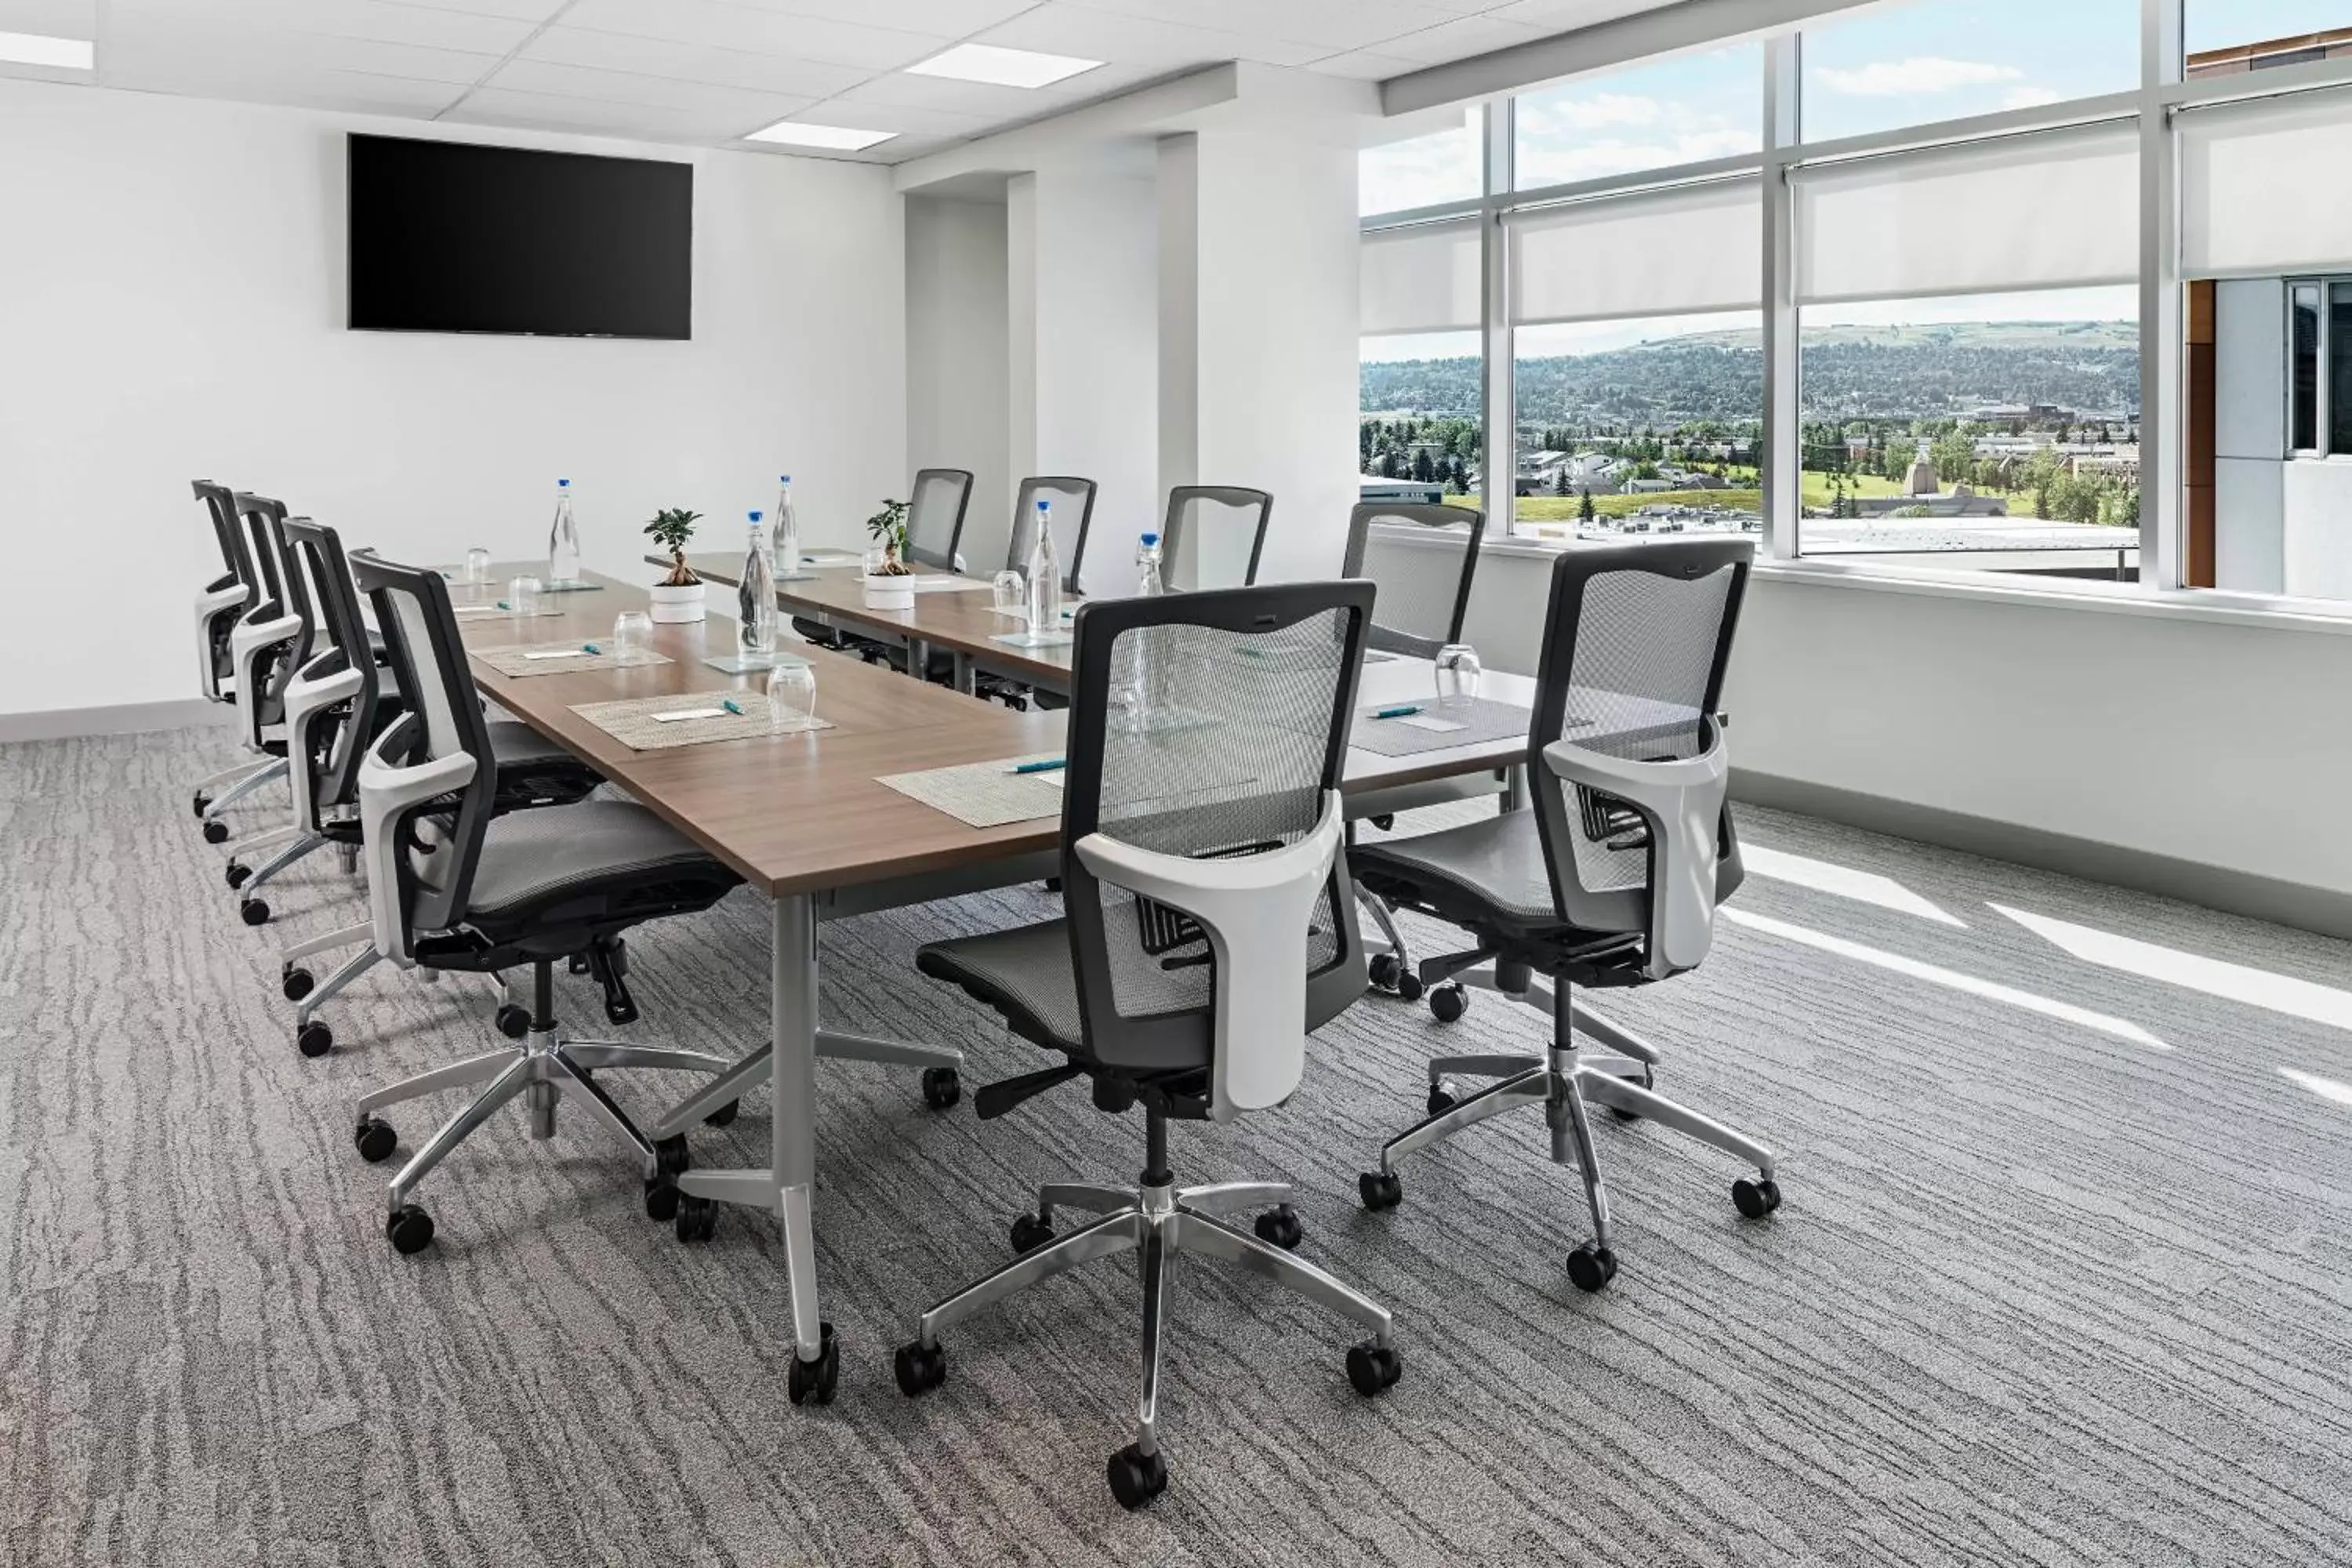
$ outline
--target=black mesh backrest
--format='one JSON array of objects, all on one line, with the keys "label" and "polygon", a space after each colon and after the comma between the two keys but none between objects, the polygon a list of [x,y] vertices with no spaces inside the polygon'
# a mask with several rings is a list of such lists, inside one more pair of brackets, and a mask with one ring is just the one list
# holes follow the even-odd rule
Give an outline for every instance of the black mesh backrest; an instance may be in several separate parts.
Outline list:
[{"label": "black mesh backrest", "polygon": [[1745,539],[1633,544],[1568,551],[1555,563],[1530,729],[1528,767],[1531,795],[1561,919],[1588,931],[1646,931],[1650,869],[1647,838],[1629,808],[1593,790],[1560,787],[1542,760],[1543,748],[1560,739],[1611,756],[1671,761],[1698,755],[1712,742],[1724,679],[1754,546]]},{"label": "black mesh backrest", "polygon": [[[1371,647],[1429,658],[1445,645],[1461,641],[1485,525],[1484,513],[1472,508],[1382,501],[1360,503],[1352,512],[1341,575],[1368,578],[1378,586],[1378,614],[1368,640]],[[1376,524],[1385,531],[1375,538]]]},{"label": "black mesh backrest", "polygon": [[[1320,582],[1087,603],[1076,615],[1063,818],[1063,877],[1087,1043],[1098,1057],[1118,1062],[1203,1059],[1213,1031],[1214,973],[1199,928],[1172,911],[1095,880],[1074,848],[1094,832],[1156,852],[1200,858],[1261,852],[1296,843],[1318,825],[1324,792],[1338,787],[1373,588],[1364,582]],[[1339,1012],[1362,989],[1362,964],[1342,854],[1316,915],[1309,947],[1309,1016],[1318,1021]],[[1136,690],[1150,692],[1139,721]]]},{"label": "black mesh backrest", "polygon": [[927,468],[917,472],[910,493],[907,524],[907,558],[908,563],[953,573],[974,476],[965,469]]},{"label": "black mesh backrest", "polygon": [[357,771],[367,742],[374,735],[378,692],[373,657],[348,561],[335,530],[306,518],[289,518],[280,527],[298,571],[309,581],[317,608],[311,656],[301,669],[309,679],[324,679],[344,669],[357,668],[362,676],[346,718],[338,726],[332,746],[324,756],[311,758],[314,804],[320,808],[349,805],[357,800]]},{"label": "black mesh backrest", "polygon": [[1056,548],[1063,566],[1064,591],[1072,595],[1079,594],[1082,564],[1097,490],[1095,480],[1072,477],[1030,477],[1021,480],[1015,501],[1006,568],[1025,573],[1036,536],[1036,504],[1040,500],[1051,502]]},{"label": "black mesh backrest", "polygon": [[280,577],[280,551],[270,523],[287,513],[282,502],[247,492],[235,492],[233,503],[254,576],[253,584],[256,591],[251,613],[257,619],[270,619],[287,614]]},{"label": "black mesh backrest", "polygon": [[464,911],[483,836],[493,813],[497,770],[485,718],[443,576],[435,569],[398,565],[362,550],[349,558],[354,582],[373,604],[393,683],[407,712],[386,735],[398,738],[386,760],[401,766],[466,753],[475,760],[469,783],[435,815],[454,817],[408,855],[400,895],[410,931],[446,930]]},{"label": "black mesh backrest", "polygon": [[238,521],[233,491],[227,487],[202,479],[192,481],[192,491],[206,509],[226,574],[211,585],[216,588],[226,587],[231,578],[248,589],[249,603],[258,600],[257,583]]},{"label": "black mesh backrest", "polygon": [[[1163,585],[1175,592],[1255,584],[1274,499],[1266,492],[1244,487],[1171,487],[1161,540]],[[1245,570],[1236,582],[1232,568],[1241,558],[1239,538],[1244,534],[1248,541]]]}]

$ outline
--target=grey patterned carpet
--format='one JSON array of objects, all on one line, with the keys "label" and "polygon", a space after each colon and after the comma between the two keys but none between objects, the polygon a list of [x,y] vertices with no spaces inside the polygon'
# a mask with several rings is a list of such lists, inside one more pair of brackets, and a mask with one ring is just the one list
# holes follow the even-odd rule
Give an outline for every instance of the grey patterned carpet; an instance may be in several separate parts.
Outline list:
[{"label": "grey patterned carpet", "polygon": [[[1788,1206],[1759,1225],[1735,1215],[1728,1162],[1645,1126],[1601,1125],[1623,1271],[1599,1298],[1567,1284],[1561,1258],[1585,1228],[1574,1176],[1548,1163],[1538,1116],[1499,1121],[1409,1167],[1402,1209],[1362,1213],[1354,1179],[1381,1138],[1413,1117],[1432,1050],[1535,1046],[1543,1021],[1486,995],[1450,1030],[1419,1009],[1370,999],[1319,1035],[1297,1100],[1234,1129],[1179,1128],[1179,1171],[1194,1180],[1283,1173],[1302,1184],[1306,1248],[1395,1308],[1407,1370],[1382,1400],[1359,1400],[1340,1371],[1350,1330],[1265,1287],[1185,1261],[1162,1396],[1173,1484],[1146,1515],[1120,1513],[1100,1479],[1131,1417],[1137,1307],[1131,1267],[1097,1264],[951,1335],[949,1385],[918,1404],[895,1391],[887,1363],[918,1306],[1004,1257],[1004,1222],[1048,1174],[1126,1180],[1138,1165],[1139,1121],[1097,1115],[1074,1087],[994,1124],[923,1110],[910,1075],[848,1065],[821,1069],[820,1270],[847,1358],[837,1404],[795,1411],[773,1226],[729,1210],[711,1246],[687,1250],[638,1213],[636,1171],[582,1120],[537,1146],[509,1111],[427,1183],[440,1240],[404,1259],[381,1237],[379,1173],[353,1153],[345,1103],[359,1088],[485,1047],[480,992],[378,972],[331,1009],[342,1046],[325,1060],[298,1058],[276,986],[278,942],[353,917],[356,888],[323,860],[275,889],[276,925],[244,929],[184,800],[226,736],[198,731],[0,748],[0,1559],[22,1564],[920,1563],[2296,1564],[2352,1562],[2352,1049],[2345,946],[2130,893],[1759,811],[1742,817],[1750,843],[1890,880],[1878,903],[1759,875],[1703,970],[1610,1005],[1672,1053],[1660,1087],[1777,1143]],[[829,1023],[966,1043],[972,1082],[1044,1064],[963,997],[912,973],[919,941],[1036,915],[1034,888],[852,921],[824,935]],[[746,895],[634,940],[645,1035],[732,1050],[765,1031],[765,907]],[[2171,949],[2127,971],[2079,957],[1992,905]],[[765,1091],[730,1130],[696,1135],[701,1163],[761,1163]],[[650,1111],[670,1086],[637,1080],[620,1092]],[[594,993],[566,980],[567,1011],[587,1026]],[[413,1141],[441,1105],[401,1119]]]}]

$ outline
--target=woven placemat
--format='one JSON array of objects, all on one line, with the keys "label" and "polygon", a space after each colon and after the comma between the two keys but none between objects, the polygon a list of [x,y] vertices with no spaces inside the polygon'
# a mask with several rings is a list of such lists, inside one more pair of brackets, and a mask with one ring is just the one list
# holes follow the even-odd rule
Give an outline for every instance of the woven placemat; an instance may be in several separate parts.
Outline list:
[{"label": "woven placemat", "polygon": [[[834,728],[827,721],[813,718],[781,732],[772,730],[765,699],[736,700],[744,711],[739,715],[719,708],[730,693],[719,691],[574,704],[570,710],[636,751],[669,749],[716,742],[752,739],[777,733],[796,733]],[[665,721],[656,714],[718,710],[712,716]]]},{"label": "woven placemat", "polygon": [[1433,701],[1421,704],[1421,713],[1380,721],[1372,716],[1388,704],[1358,708],[1349,742],[1352,746],[1384,756],[1401,756],[1525,736],[1531,723],[1531,711],[1526,708],[1481,699],[1463,707],[1442,707]]},{"label": "woven placemat", "polygon": [[1021,763],[1055,759],[1059,752],[1048,752],[987,762],[879,777],[877,782],[974,827],[985,827],[1060,816],[1063,792],[1061,772],[1020,774],[1012,771]]},{"label": "woven placemat", "polygon": [[516,679],[588,670],[622,668],[668,664],[671,658],[650,649],[634,647],[589,653],[580,643],[552,642],[549,643],[502,645],[467,650],[503,676]]}]

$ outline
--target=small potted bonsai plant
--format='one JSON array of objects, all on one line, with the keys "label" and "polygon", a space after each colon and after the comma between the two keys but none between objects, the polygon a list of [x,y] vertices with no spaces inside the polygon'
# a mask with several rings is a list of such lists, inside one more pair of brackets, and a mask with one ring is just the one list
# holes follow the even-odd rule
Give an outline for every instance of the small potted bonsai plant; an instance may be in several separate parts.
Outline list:
[{"label": "small potted bonsai plant", "polygon": [[901,559],[906,542],[906,518],[909,504],[904,500],[885,500],[882,509],[866,521],[869,535],[883,548],[883,562],[869,570],[864,584],[864,603],[870,609],[911,610],[914,600],[914,571]]},{"label": "small potted bonsai plant", "polygon": [[667,576],[651,588],[650,617],[656,622],[674,624],[701,622],[706,615],[706,586],[687,563],[684,553],[700,514],[682,508],[660,510],[643,531],[670,552],[673,564]]}]

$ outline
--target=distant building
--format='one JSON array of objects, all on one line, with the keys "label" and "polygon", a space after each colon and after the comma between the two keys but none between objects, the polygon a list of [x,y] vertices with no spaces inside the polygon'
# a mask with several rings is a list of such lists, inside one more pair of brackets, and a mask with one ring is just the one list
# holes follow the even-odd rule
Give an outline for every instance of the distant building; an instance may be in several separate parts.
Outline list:
[{"label": "distant building", "polygon": [[2337,28],[2190,54],[2185,63],[2185,76],[2191,80],[2352,56],[2352,28]]},{"label": "distant building", "polygon": [[1446,489],[1442,482],[1418,482],[1406,478],[1390,479],[1377,475],[1366,474],[1360,476],[1360,500],[1366,501],[1385,501],[1421,504],[1443,504]]}]

